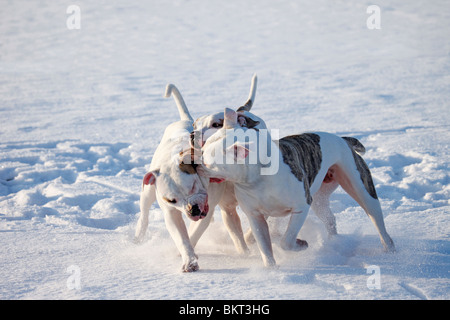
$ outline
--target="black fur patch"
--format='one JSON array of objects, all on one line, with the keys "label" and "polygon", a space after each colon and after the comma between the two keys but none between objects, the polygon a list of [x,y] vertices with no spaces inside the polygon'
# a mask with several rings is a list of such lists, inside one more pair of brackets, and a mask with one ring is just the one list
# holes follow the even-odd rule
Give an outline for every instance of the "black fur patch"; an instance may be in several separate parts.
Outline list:
[{"label": "black fur patch", "polygon": [[365,147],[355,138],[351,137],[342,137],[342,139],[346,140],[347,144],[355,151],[360,155],[364,155],[365,151]]},{"label": "black fur patch", "polygon": [[242,114],[238,114],[238,123],[239,123],[241,127],[246,127],[250,129],[254,129],[254,130],[258,131],[260,130],[255,127],[261,123],[258,121],[256,121]]},{"label": "black fur patch", "polygon": [[279,147],[283,157],[283,161],[290,167],[291,171],[299,181],[302,181],[304,185],[306,200],[309,205],[312,203],[312,197],[310,191],[310,187],[313,183],[316,176],[321,168],[322,156],[320,145],[320,136],[312,133],[304,133],[306,134],[288,136],[281,139],[278,142]]},{"label": "black fur patch", "polygon": [[[364,153],[365,149],[364,147],[357,139],[353,138],[349,139],[348,137],[344,138],[344,139],[350,147],[357,169],[360,174],[360,177],[365,187],[365,188],[372,198],[378,199],[377,195],[371,175],[370,171],[366,163],[362,157],[357,153],[362,148]],[[357,145],[355,142],[356,139]]]}]

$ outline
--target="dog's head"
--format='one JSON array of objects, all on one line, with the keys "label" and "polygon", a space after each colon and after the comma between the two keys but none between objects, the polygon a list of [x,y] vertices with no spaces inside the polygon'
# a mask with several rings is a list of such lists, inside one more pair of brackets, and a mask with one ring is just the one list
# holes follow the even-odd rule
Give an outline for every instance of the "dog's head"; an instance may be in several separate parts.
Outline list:
[{"label": "dog's head", "polygon": [[198,171],[203,175],[220,179],[223,179],[235,182],[246,176],[246,166],[249,164],[257,164],[257,159],[253,157],[246,164],[246,159],[250,153],[255,157],[257,153],[253,147],[256,148],[258,139],[258,131],[253,128],[243,127],[240,122],[238,113],[232,110],[227,108],[224,113],[224,117],[223,126],[208,138],[201,149],[202,153],[202,165]]},{"label": "dog's head", "polygon": [[144,177],[143,182],[144,185],[155,185],[158,202],[163,206],[173,207],[186,214],[187,217],[194,221],[205,218],[209,210],[207,189],[208,181],[207,179],[197,174],[197,164],[195,164],[191,155],[191,148],[184,152],[180,152],[178,156],[172,157],[172,161],[161,163],[160,167],[147,173]]}]

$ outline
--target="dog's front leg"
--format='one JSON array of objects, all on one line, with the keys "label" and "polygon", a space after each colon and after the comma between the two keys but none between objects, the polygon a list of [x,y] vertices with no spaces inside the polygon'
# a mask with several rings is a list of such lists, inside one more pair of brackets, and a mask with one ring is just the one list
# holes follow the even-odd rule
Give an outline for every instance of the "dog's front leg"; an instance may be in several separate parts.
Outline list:
[{"label": "dog's front leg", "polygon": [[145,235],[148,227],[149,215],[149,209],[156,199],[156,191],[154,185],[144,185],[143,189],[140,196],[140,216],[136,228],[134,242],[137,243],[141,243]]},{"label": "dog's front leg", "polygon": [[276,265],[276,262],[273,256],[271,240],[268,226],[264,216],[261,214],[248,214],[248,218],[252,232],[255,238],[261,253],[264,264],[267,267],[272,267]]},{"label": "dog's front leg", "polygon": [[190,241],[184,221],[182,217],[182,213],[174,208],[163,208],[166,226],[182,257],[183,264],[182,269],[183,272],[190,272],[197,271],[199,267],[196,255]]},{"label": "dog's front leg", "polygon": [[298,251],[306,249],[308,246],[307,242],[303,240],[297,239],[297,236],[307,216],[309,210],[309,206],[305,205],[299,210],[295,210],[291,215],[289,223],[285,234],[281,242],[281,247],[285,250],[289,250]]},{"label": "dog's front leg", "polygon": [[234,185],[229,182],[224,182],[225,188],[222,198],[220,200],[219,204],[221,211],[223,221],[234,244],[237,250],[241,254],[249,254],[249,249],[244,239],[241,223],[239,216],[236,210],[238,203],[237,198],[236,200]]}]

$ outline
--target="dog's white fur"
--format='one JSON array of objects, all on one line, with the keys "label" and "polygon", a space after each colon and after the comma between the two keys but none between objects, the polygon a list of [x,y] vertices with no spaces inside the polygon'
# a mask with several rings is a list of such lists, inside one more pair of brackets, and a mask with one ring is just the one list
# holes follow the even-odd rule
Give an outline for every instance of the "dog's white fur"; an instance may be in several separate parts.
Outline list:
[{"label": "dog's white fur", "polygon": [[[224,118],[224,126],[209,138],[202,148],[204,164],[201,171],[208,176],[224,178],[234,184],[236,197],[241,207],[248,217],[252,231],[261,252],[265,266],[272,266],[276,264],[273,253],[266,217],[271,216],[283,216],[290,215],[289,224],[281,243],[282,248],[289,250],[303,250],[306,242],[296,238],[306,218],[310,206],[307,202],[307,196],[304,184],[293,174],[290,167],[281,160],[279,162],[279,171],[274,175],[260,175],[261,163],[247,164],[237,161],[247,157],[250,151],[246,147],[245,142],[237,142],[230,148],[225,148],[226,129],[236,130],[240,128],[237,113],[230,109],[225,109]],[[322,155],[321,166],[313,182],[309,187],[312,198],[312,206],[318,215],[327,223],[330,234],[335,232],[335,220],[329,208],[329,196],[339,185],[357,201],[365,211],[375,225],[379,233],[381,241],[387,251],[395,251],[394,243],[386,231],[379,201],[371,196],[365,188],[362,181],[350,148],[344,139],[328,133],[316,133],[320,138],[320,147]],[[225,156],[234,157],[235,164],[221,164],[216,162],[218,149]],[[272,151],[280,153],[278,159],[284,159],[278,146],[269,138],[268,142]],[[328,174],[333,177],[327,184],[323,182]]]},{"label": "dog's white fur", "polygon": [[[166,129],[162,139],[154,154],[150,167],[150,171],[145,175],[140,200],[140,215],[135,234],[135,242],[143,241],[148,225],[149,210],[155,199],[163,211],[167,229],[181,254],[183,262],[182,271],[187,272],[195,271],[199,269],[197,257],[194,251],[194,247],[210,223],[216,205],[220,205],[224,223],[239,253],[247,253],[249,250],[244,240],[240,220],[236,210],[237,203],[234,193],[234,186],[229,183],[209,183],[208,179],[195,174],[187,174],[180,169],[180,163],[187,160],[185,155],[191,156],[184,151],[191,150],[189,142],[191,133],[194,129],[193,120],[180,93],[174,85],[170,84],[166,87],[165,98],[173,94],[180,114],[180,120],[169,125]],[[220,114],[205,117],[196,122],[204,128],[209,124],[211,129],[216,130],[212,124]],[[249,98],[254,101],[256,86],[256,74],[253,78]],[[192,221],[188,232],[182,218],[183,211]],[[201,210],[201,215],[192,215],[192,209],[195,205]],[[253,117],[247,111],[243,111],[247,117]]]}]

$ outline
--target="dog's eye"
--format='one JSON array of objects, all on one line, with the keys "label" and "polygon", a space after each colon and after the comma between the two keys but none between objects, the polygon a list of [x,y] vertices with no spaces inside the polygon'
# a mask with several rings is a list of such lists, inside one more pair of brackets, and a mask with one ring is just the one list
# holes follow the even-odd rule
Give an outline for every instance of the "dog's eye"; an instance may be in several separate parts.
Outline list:
[{"label": "dog's eye", "polygon": [[218,123],[213,123],[212,126],[214,128],[218,128],[222,126],[222,124]]},{"label": "dog's eye", "polygon": [[169,199],[165,197],[162,198],[167,202],[172,204],[176,204],[177,202],[177,200],[175,199]]}]

